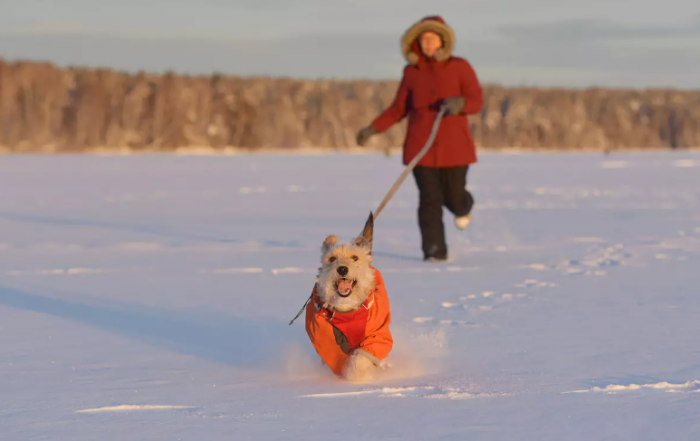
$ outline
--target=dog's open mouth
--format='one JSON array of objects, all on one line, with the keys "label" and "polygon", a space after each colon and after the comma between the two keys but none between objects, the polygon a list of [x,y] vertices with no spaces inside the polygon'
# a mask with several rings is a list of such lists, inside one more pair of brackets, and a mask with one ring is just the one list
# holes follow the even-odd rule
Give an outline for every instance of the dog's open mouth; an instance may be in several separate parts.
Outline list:
[{"label": "dog's open mouth", "polygon": [[336,290],[339,296],[343,297],[347,297],[352,294],[354,288],[356,284],[356,280],[353,280],[345,278],[339,278],[336,282]]}]

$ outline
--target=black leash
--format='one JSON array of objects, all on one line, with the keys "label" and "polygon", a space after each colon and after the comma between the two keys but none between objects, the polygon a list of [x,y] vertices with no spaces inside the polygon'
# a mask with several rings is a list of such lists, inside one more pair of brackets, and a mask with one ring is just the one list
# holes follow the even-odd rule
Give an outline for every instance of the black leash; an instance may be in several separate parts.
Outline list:
[{"label": "black leash", "polygon": [[313,296],[313,292],[312,294],[307,300],[298,313],[290,322],[289,325],[293,325],[291,324],[302,314],[309,302],[312,298]]}]

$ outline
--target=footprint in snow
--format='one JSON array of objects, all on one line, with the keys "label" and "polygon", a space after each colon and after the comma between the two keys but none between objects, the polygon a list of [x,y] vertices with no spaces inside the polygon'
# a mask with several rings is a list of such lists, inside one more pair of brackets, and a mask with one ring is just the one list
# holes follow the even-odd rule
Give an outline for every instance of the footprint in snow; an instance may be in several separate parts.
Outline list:
[{"label": "footprint in snow", "polygon": [[439,324],[451,326],[473,327],[479,327],[482,326],[476,323],[463,320],[441,320]]},{"label": "footprint in snow", "polygon": [[552,282],[548,282],[540,281],[533,279],[529,279],[515,285],[516,288],[552,288],[557,286],[557,284]]}]

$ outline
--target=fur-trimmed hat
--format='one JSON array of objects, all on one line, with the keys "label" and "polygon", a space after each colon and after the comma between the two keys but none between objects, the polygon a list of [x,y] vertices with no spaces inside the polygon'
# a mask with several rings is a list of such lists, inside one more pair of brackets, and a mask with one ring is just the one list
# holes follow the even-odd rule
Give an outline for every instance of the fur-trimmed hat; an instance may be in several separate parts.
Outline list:
[{"label": "fur-trimmed hat", "polygon": [[453,30],[447,25],[442,17],[438,16],[427,16],[414,24],[402,35],[401,44],[402,54],[409,64],[416,64],[421,57],[420,46],[417,40],[422,33],[430,31],[436,33],[441,37],[443,44],[442,48],[439,49],[434,56],[435,60],[440,61],[447,60],[451,56],[454,49],[455,39]]}]

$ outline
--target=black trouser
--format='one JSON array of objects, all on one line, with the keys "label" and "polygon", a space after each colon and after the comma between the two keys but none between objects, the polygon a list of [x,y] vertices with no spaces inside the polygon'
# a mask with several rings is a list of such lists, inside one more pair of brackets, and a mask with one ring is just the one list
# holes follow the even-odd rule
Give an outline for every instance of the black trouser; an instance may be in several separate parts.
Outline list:
[{"label": "black trouser", "polygon": [[443,205],[457,217],[464,216],[470,213],[474,204],[474,200],[470,192],[466,190],[466,177],[469,166],[462,166],[439,168],[433,168],[418,166],[414,169],[413,173],[419,192],[418,220],[422,238],[422,248],[425,258],[431,257],[442,258],[447,258],[447,249],[443,219]]}]

